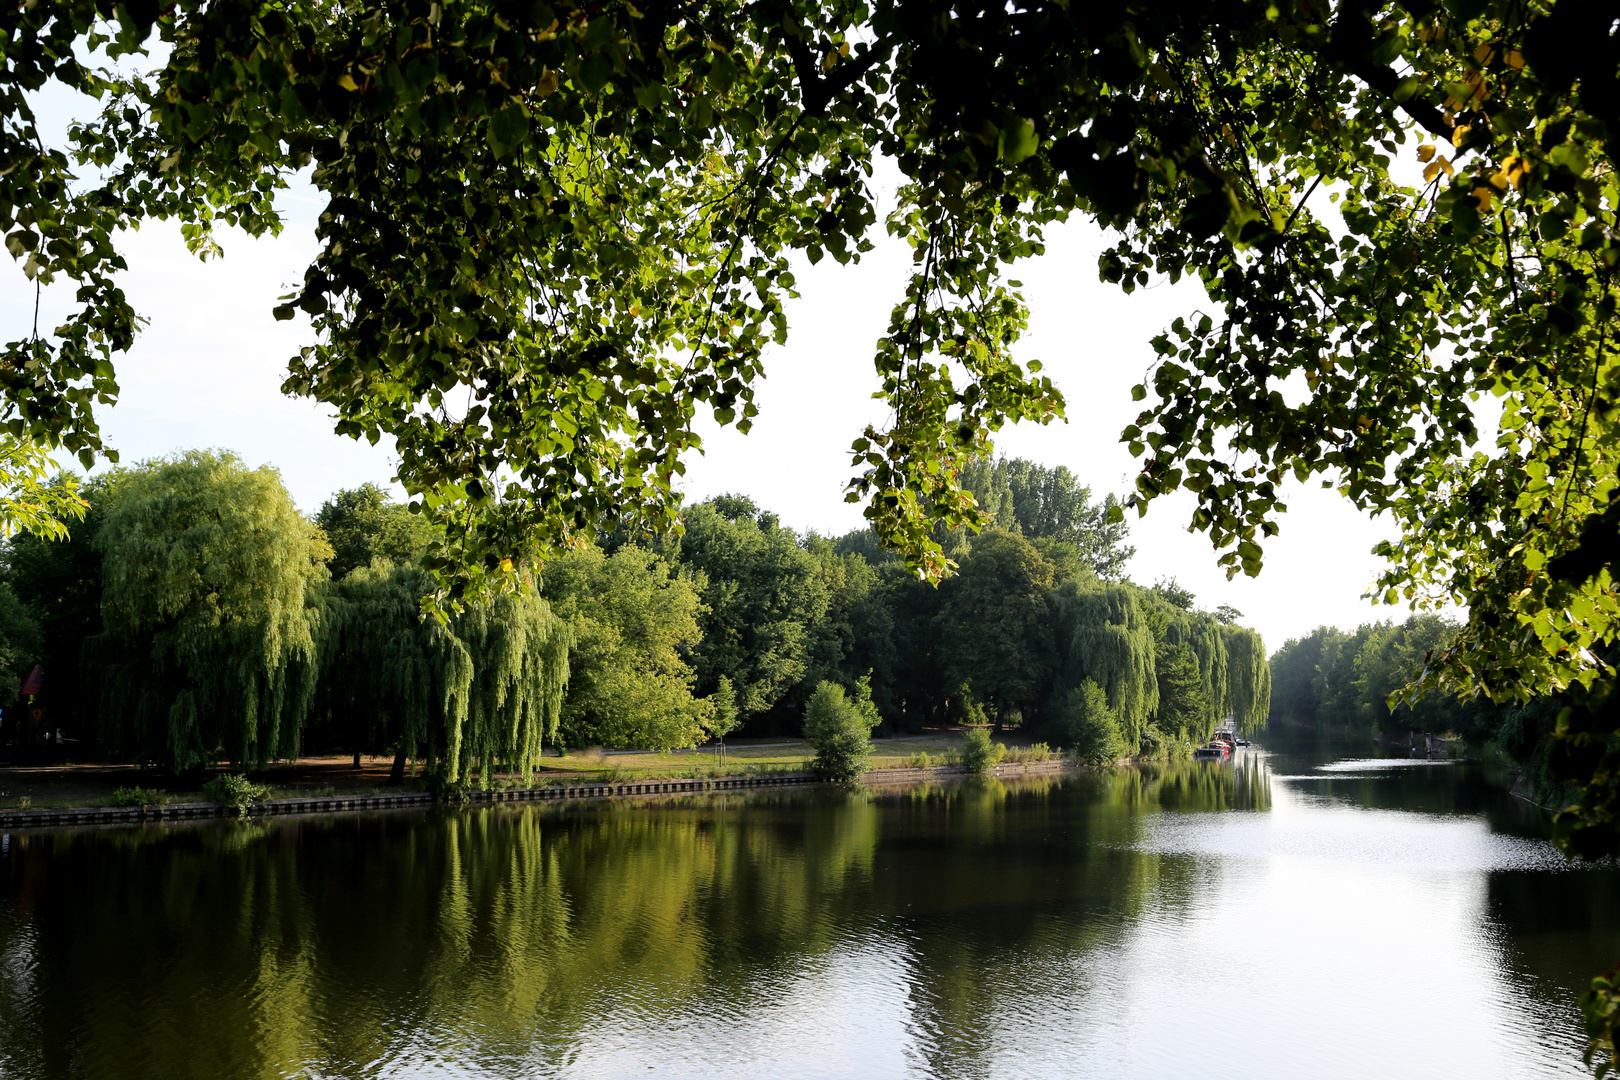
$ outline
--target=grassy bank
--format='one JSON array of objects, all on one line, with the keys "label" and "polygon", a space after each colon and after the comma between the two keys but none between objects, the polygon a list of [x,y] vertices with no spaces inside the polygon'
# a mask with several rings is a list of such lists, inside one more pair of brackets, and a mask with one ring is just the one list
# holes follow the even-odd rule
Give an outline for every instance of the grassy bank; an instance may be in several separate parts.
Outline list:
[{"label": "grassy bank", "polygon": [[[499,788],[590,783],[631,783],[669,779],[699,779],[809,771],[814,749],[801,739],[764,738],[730,741],[727,746],[672,752],[586,750],[546,757],[530,782],[516,776],[494,776],[490,786]],[[0,767],[0,809],[56,809],[205,801],[200,789],[206,776],[173,777],[134,766],[85,765]],[[252,780],[268,789],[269,799],[334,796],[361,797],[402,790],[386,786],[391,760],[366,756],[358,769],[348,757],[308,758],[277,764],[251,775]],[[875,770],[953,765],[959,761],[964,732],[946,729],[913,736],[874,740],[870,763]],[[1009,749],[1005,761],[1037,760],[1044,756],[1012,733],[1001,737]],[[416,774],[407,778],[404,790],[421,790],[423,778]]]}]

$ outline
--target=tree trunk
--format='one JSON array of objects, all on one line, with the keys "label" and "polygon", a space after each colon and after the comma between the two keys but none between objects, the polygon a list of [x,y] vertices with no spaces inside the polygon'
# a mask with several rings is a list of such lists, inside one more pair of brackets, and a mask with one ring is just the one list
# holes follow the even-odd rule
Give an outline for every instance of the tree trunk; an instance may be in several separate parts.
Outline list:
[{"label": "tree trunk", "polygon": [[407,756],[403,740],[396,753],[387,785],[393,787],[401,786],[403,782]]},{"label": "tree trunk", "polygon": [[358,749],[353,752],[353,762],[352,767],[357,770],[361,768],[361,753]]}]

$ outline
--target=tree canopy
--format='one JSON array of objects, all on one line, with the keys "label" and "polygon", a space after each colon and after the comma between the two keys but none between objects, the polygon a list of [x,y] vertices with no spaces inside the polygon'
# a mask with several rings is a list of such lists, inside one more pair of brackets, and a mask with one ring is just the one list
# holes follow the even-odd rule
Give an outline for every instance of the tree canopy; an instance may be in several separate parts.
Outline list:
[{"label": "tree canopy", "polygon": [[334,578],[341,578],[353,569],[370,565],[374,560],[381,559],[403,565],[413,563],[426,551],[432,540],[432,530],[420,515],[411,513],[376,485],[368,482],[357,488],[340,491],[324,503],[313,518],[324,533],[333,551],[328,567]]},{"label": "tree canopy", "polygon": [[327,575],[322,561],[330,553],[318,529],[297,512],[273,468],[248,469],[233,455],[194,451],[144,464],[117,479],[95,544],[103,554],[102,631],[86,644],[100,691],[104,738],[118,753],[181,770],[215,759],[219,748],[230,761],[255,764],[292,755],[315,688],[317,620],[309,604],[310,594]]}]

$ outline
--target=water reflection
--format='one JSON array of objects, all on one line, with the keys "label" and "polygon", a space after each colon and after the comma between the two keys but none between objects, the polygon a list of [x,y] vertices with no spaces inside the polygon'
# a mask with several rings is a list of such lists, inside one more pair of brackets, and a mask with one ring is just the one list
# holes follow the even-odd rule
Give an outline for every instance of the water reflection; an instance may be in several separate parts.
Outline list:
[{"label": "water reflection", "polygon": [[1580,1076],[1574,989],[1620,952],[1620,894],[1613,869],[1567,869],[1487,773],[1473,766],[1386,768],[1370,756],[1286,746],[1228,761],[852,792],[811,790],[579,808],[522,807],[8,837],[0,862],[0,1078],[100,1077],[981,1076],[1277,1076]]}]

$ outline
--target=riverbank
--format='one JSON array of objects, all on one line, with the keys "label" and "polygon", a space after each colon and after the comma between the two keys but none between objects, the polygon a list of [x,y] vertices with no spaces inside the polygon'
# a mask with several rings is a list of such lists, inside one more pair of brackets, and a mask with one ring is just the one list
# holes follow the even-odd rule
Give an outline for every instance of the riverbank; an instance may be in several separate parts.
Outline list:
[{"label": "riverbank", "polygon": [[[677,780],[716,780],[776,773],[809,773],[815,750],[803,739],[778,737],[734,740],[728,745],[669,752],[590,749],[544,755],[531,777],[503,774],[491,777],[491,788],[637,783]],[[59,810],[199,803],[207,772],[176,776],[134,765],[82,764],[0,765],[0,810]],[[389,784],[392,756],[302,757],[250,772],[247,779],[266,788],[272,800],[322,798],[354,799],[427,792],[426,779],[418,770],[408,773],[402,786]],[[936,728],[913,734],[874,740],[870,767],[885,770],[958,764],[964,732],[961,728]],[[1055,755],[1010,732],[998,737],[1008,745],[1007,762],[1018,763]]]},{"label": "riverbank", "polygon": [[[661,796],[824,783],[811,772],[758,772],[735,776],[556,783],[484,791],[472,789],[450,800],[421,791],[312,797],[284,797],[252,803],[241,809],[208,802],[163,802],[134,806],[54,807],[35,809],[0,810],[0,829],[11,830],[117,824],[149,824],[224,817],[264,817],[420,808],[442,803],[473,805],[499,803],[576,801]],[[969,777],[971,771],[955,764],[872,769],[862,776],[863,786],[897,786]],[[1060,757],[1042,761],[1008,762],[995,766],[985,775],[1008,777],[1062,772],[1078,768],[1074,760]]]}]

